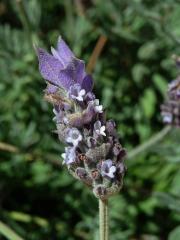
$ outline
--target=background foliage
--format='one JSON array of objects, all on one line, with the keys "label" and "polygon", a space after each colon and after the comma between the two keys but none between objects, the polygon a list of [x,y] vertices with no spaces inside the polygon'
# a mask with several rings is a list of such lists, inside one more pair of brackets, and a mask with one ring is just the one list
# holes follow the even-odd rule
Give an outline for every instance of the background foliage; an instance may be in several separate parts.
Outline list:
[{"label": "background foliage", "polygon": [[[97,201],[87,189],[80,183],[75,181],[62,166],[60,155],[64,148],[52,132],[55,127],[52,121],[53,114],[51,106],[43,100],[43,91],[45,84],[38,71],[37,61],[32,44],[48,48],[55,43],[60,33],[73,49],[78,57],[88,61],[99,37],[103,35],[107,37],[107,42],[92,74],[95,80],[95,92],[107,109],[107,117],[115,119],[118,124],[118,130],[124,145],[128,150],[145,141],[154,133],[160,131],[163,127],[160,116],[160,105],[163,101],[169,80],[176,77],[178,72],[170,55],[180,53],[180,2],[176,0],[121,0],[64,1],[56,0],[15,0],[9,1],[5,0],[0,2],[0,101],[0,231],[0,239],[25,239],[29,240],[82,239],[98,239],[98,208]],[[148,240],[166,239],[171,240],[180,240],[180,172],[179,168],[180,160],[180,150],[179,146],[180,130],[174,130],[159,144],[150,148],[149,151],[126,161],[128,170],[122,192],[110,200],[111,230],[111,240],[137,239]],[[12,236],[9,228],[15,231],[17,235]]]}]

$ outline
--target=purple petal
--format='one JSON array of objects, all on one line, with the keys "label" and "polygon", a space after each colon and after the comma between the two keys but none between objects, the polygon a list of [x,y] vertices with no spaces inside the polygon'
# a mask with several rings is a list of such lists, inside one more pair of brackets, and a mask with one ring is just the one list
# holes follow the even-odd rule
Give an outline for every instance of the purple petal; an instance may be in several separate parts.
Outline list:
[{"label": "purple petal", "polygon": [[76,152],[74,147],[67,147],[65,148],[65,152],[66,153],[62,154],[64,159],[64,162],[68,165],[74,163],[76,159]]},{"label": "purple petal", "polygon": [[[69,90],[68,93],[69,98],[79,100],[79,99],[81,92],[81,88],[80,84],[77,83],[77,84],[72,85]],[[81,96],[83,100],[84,95],[81,95]]]},{"label": "purple petal", "polygon": [[86,102],[88,103],[90,101],[94,101],[95,100],[95,96],[92,92],[88,92],[85,97]]},{"label": "purple petal", "polygon": [[83,80],[81,85],[83,90],[84,88],[86,91],[87,92],[91,92],[93,87],[93,80],[91,76],[92,75],[86,75]]},{"label": "purple petal", "polygon": [[106,129],[109,135],[112,136],[117,136],[117,133],[115,128],[116,126],[115,122],[112,120],[108,120],[106,123]]},{"label": "purple petal", "polygon": [[39,61],[39,68],[40,72],[44,79],[48,80],[51,83],[57,86],[61,86],[61,82],[59,81],[58,76],[61,69],[62,71],[63,65],[59,62],[60,61],[48,53],[44,50],[40,48],[37,48],[37,53]]},{"label": "purple petal", "polygon": [[85,71],[85,65],[83,61],[76,58],[75,57],[75,56],[63,39],[60,37],[59,36],[57,47],[57,53],[63,64],[66,65],[73,61],[75,65],[75,73],[74,79],[76,83],[82,84],[82,81],[86,74]]},{"label": "purple petal", "polygon": [[89,108],[88,109],[84,111],[83,116],[83,123],[86,124],[90,123],[93,118],[95,114],[93,109]]},{"label": "purple petal", "polygon": [[73,85],[76,83],[81,83],[83,76],[84,72],[83,74],[84,65],[83,61],[79,60],[75,58],[73,58],[71,62],[70,62],[66,68],[59,72],[59,80],[64,88],[68,89]]},{"label": "purple petal", "polygon": [[94,125],[94,130],[97,131],[95,130],[100,130],[101,126],[101,122],[99,120],[95,122]]},{"label": "purple petal", "polygon": [[71,59],[75,57],[73,53],[68,46],[61,37],[59,37],[57,45],[57,50],[61,59],[64,64],[68,64],[71,60]]},{"label": "purple petal", "polygon": [[113,160],[109,159],[104,162],[108,167],[109,169],[112,165],[112,161]]}]

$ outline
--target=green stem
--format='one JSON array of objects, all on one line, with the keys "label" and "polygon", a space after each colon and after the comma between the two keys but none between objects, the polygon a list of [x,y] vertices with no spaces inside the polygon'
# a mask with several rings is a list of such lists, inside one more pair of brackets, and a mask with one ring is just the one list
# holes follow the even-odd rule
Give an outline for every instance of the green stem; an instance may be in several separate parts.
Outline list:
[{"label": "green stem", "polygon": [[108,200],[103,200],[99,199],[99,220],[100,236],[100,240],[108,240],[109,231],[108,220]]},{"label": "green stem", "polygon": [[154,135],[144,143],[138,146],[128,153],[127,160],[128,158],[128,160],[133,158],[137,155],[154,145],[164,138],[169,132],[171,130],[171,126],[167,126],[165,127],[161,130],[161,131]]}]

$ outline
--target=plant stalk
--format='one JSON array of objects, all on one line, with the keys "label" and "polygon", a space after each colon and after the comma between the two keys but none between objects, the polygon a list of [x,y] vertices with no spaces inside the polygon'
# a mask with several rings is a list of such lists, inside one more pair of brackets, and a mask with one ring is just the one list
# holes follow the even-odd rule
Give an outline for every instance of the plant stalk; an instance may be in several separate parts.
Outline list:
[{"label": "plant stalk", "polygon": [[137,156],[138,155],[142,152],[143,152],[152,146],[156,144],[160,141],[169,133],[172,128],[171,126],[167,126],[165,127],[161,130],[161,131],[154,135],[142,144],[138,146],[128,153],[127,159],[129,160]]},{"label": "plant stalk", "polygon": [[99,199],[99,222],[100,236],[100,240],[108,240],[109,236],[109,232],[108,217],[108,200],[103,200]]}]

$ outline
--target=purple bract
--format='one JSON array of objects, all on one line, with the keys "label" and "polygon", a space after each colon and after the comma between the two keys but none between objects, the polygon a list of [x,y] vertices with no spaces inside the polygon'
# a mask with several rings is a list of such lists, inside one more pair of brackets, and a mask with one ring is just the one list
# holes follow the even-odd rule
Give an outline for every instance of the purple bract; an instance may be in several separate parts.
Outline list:
[{"label": "purple bract", "polygon": [[92,79],[85,71],[85,65],[83,61],[76,58],[72,52],[66,44],[61,37],[59,37],[57,45],[57,51],[53,48],[51,49],[52,53],[52,55],[40,48],[37,48],[37,53],[39,61],[39,68],[40,72],[44,79],[48,81],[50,83],[58,87],[65,88],[63,89],[67,90],[73,85],[77,83],[80,84],[81,87],[87,91],[91,91],[92,89],[93,83]]}]

